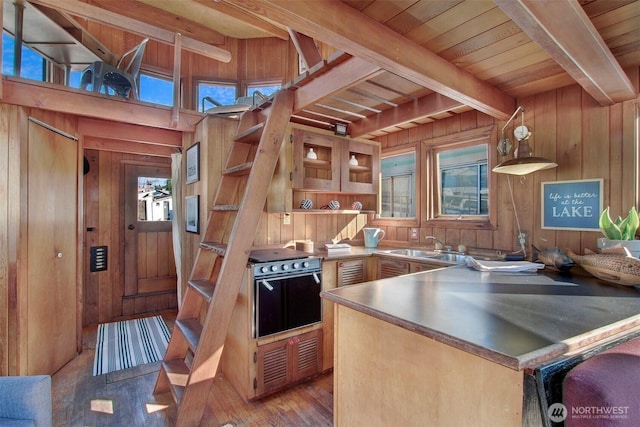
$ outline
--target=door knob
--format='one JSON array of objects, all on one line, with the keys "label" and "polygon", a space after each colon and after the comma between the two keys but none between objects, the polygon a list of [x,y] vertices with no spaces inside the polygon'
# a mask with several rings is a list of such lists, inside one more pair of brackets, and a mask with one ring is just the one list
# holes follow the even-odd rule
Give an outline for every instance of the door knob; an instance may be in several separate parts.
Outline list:
[{"label": "door knob", "polygon": [[128,227],[129,230],[133,230],[135,229],[135,225],[131,224],[129,224]]}]

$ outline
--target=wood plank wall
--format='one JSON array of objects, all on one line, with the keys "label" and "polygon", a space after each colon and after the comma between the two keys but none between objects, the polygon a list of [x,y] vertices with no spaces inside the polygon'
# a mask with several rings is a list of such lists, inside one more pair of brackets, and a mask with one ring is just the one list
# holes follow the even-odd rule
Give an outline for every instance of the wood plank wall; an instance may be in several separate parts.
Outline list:
[{"label": "wood plank wall", "polygon": [[[639,199],[636,166],[638,162],[636,124],[639,98],[609,107],[601,107],[577,85],[567,87],[518,100],[518,105],[525,106],[525,123],[531,126],[533,134],[530,142],[535,155],[556,160],[559,166],[554,169],[537,172],[522,179],[510,177],[521,230],[528,230],[530,242],[541,248],[557,246],[570,248],[577,253],[583,253],[585,248],[596,250],[596,239],[601,236],[599,232],[583,232],[541,229],[540,199],[541,183],[547,181],[573,180],[604,178],[604,206],[611,206],[612,212],[623,214]],[[493,231],[462,230],[453,228],[439,229],[423,226],[419,231],[420,240],[424,242],[424,235],[434,235],[454,247],[461,243],[468,246],[512,251],[516,250],[516,224],[506,175],[498,175],[498,212],[497,229]],[[501,128],[505,122],[497,122],[483,114],[472,111],[379,138],[382,149],[395,147],[485,126],[494,122]],[[387,239],[409,243],[409,226],[385,226]],[[633,81],[638,82],[637,69]]]}]

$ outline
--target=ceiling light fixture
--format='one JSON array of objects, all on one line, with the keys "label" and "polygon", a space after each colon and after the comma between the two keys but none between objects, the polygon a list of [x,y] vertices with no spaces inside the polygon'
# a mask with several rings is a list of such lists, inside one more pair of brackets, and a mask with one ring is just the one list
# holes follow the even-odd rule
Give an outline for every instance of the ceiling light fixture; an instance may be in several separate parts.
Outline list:
[{"label": "ceiling light fixture", "polygon": [[531,148],[528,142],[531,133],[528,128],[524,125],[524,108],[520,105],[502,128],[501,138],[498,143],[498,153],[503,156],[509,153],[511,146],[511,142],[504,136],[504,129],[508,126],[518,113],[521,113],[521,125],[514,130],[514,135],[518,142],[518,146],[515,152],[515,157],[499,164],[493,168],[493,172],[514,175],[524,175],[541,170],[557,167],[557,163],[547,159],[533,156]]}]

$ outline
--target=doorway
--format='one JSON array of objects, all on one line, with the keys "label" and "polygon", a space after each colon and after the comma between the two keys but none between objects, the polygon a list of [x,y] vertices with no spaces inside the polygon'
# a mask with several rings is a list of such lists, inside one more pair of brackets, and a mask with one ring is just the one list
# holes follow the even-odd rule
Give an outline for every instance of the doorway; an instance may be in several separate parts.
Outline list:
[{"label": "doorway", "polygon": [[177,280],[172,241],[172,227],[173,209],[171,199],[171,168],[164,165],[147,165],[125,164],[124,196],[124,213],[124,298],[133,298],[145,295],[149,296],[177,292]]}]

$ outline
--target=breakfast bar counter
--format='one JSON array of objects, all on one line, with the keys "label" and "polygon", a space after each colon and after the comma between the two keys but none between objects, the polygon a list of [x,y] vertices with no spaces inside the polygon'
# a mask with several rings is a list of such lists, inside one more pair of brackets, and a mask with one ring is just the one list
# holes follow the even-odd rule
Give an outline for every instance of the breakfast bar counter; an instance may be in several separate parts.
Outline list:
[{"label": "breakfast bar counter", "polygon": [[407,275],[324,291],[321,296],[335,303],[334,340],[334,425],[528,425],[523,410],[525,371],[611,340],[637,332],[640,327],[640,289],[604,283],[585,274],[561,274],[545,271],[534,273],[510,273],[480,272],[462,265],[449,268]]}]

